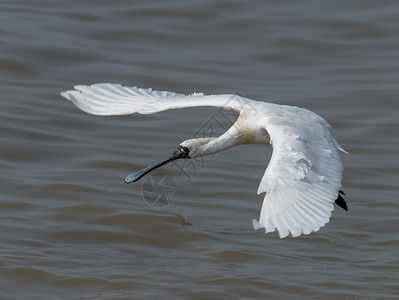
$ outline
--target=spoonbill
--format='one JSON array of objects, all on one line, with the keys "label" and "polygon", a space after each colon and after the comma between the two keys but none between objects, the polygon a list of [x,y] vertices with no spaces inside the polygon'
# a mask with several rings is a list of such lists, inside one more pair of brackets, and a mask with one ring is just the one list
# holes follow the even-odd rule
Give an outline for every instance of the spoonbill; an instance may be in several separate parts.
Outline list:
[{"label": "spoonbill", "polygon": [[290,234],[295,237],[317,231],[328,222],[334,209],[334,202],[344,210],[348,209],[341,190],[343,171],[343,167],[338,150],[347,153],[332,135],[332,127],[320,116],[308,110],[297,107],[256,101],[232,94],[208,95],[197,93],[186,95],[172,92],[123,86],[119,84],[100,83],[88,86],[82,85],[75,86],[73,90],[62,92],[62,96],[70,101],[83,111],[90,114],[105,116],[111,115],[150,114],[170,109],[204,106],[209,106],[224,110],[236,112],[238,116],[237,120],[225,133],[218,137],[198,138],[182,141],[175,151],[164,159],[142,170],[126,176],[125,182],[129,183],[137,181],[150,171],[176,159],[188,159],[217,153],[241,144],[272,144],[273,153],[259,186],[257,193],[265,193],[259,220],[253,220],[254,229],[265,228],[265,233],[277,230],[281,239]]}]

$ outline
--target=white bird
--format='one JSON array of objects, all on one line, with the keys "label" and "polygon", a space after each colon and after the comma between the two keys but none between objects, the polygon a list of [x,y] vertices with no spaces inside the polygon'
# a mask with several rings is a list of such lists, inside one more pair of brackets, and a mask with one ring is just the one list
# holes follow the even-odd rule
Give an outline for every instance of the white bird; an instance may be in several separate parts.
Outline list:
[{"label": "white bird", "polygon": [[328,222],[335,203],[347,211],[346,201],[341,197],[341,184],[343,173],[343,166],[337,149],[347,153],[333,137],[330,125],[320,116],[308,110],[296,107],[256,101],[232,94],[206,95],[199,93],[187,95],[164,91],[159,91],[134,87],[127,87],[117,84],[102,83],[89,86],[75,86],[75,90],[61,92],[62,96],[71,101],[80,109],[90,114],[106,116],[106,115],[149,114],[171,109],[201,106],[210,106],[238,113],[238,118],[228,131],[218,137],[189,139],[182,142],[171,155],[147,168],[129,175],[125,179],[126,183],[135,182],[152,170],[174,160],[182,158],[188,159],[217,153],[237,145],[257,143],[273,145],[273,153],[259,186],[257,193],[266,193],[261,210],[259,221],[253,220],[254,229],[265,228],[265,233],[277,230],[281,239],[290,233],[293,237],[317,231]]}]

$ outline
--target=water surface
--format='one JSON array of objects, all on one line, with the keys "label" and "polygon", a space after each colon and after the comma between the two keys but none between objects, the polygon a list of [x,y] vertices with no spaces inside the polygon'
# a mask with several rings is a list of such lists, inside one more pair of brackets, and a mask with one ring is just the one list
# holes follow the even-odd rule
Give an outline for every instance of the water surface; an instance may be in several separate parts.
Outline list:
[{"label": "water surface", "polygon": [[[301,2],[193,1],[1,1],[0,3],[0,74],[2,83],[0,87],[0,189],[0,287],[2,299],[152,299],[161,297],[169,299],[256,299],[273,298],[290,299],[329,298],[356,299],[361,298],[384,299],[398,297],[398,205],[399,159],[398,117],[399,45],[399,3],[392,1]],[[150,206],[143,192],[158,194],[164,190],[141,183],[125,185],[124,176],[168,155],[180,142],[209,130],[219,135],[232,119],[211,108],[185,109],[156,114],[115,117],[96,117],[85,114],[59,96],[59,92],[78,84],[88,84],[96,82],[115,82],[177,92],[234,93],[262,101],[301,106],[322,115],[334,126],[335,136],[350,154],[342,156],[345,167],[343,186],[350,211],[335,210],[330,222],[318,232],[307,236],[280,240],[277,234],[253,230],[251,220],[259,216],[262,198],[256,191],[272,150],[262,145],[241,146],[192,165],[176,164],[162,168],[154,175],[170,179],[169,205]]]}]

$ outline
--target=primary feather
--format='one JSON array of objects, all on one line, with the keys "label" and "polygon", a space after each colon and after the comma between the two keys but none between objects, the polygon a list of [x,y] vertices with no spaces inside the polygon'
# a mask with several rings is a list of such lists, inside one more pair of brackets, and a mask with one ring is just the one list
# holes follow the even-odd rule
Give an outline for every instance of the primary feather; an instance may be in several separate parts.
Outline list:
[{"label": "primary feather", "polygon": [[265,228],[266,232],[278,231],[281,238],[290,234],[294,237],[316,231],[329,221],[334,202],[347,210],[346,204],[340,194],[343,168],[337,149],[345,152],[332,135],[331,127],[323,118],[312,112],[301,108],[255,101],[231,94],[219,95],[206,95],[199,93],[187,95],[164,91],[127,87],[117,84],[95,84],[90,86],[77,86],[72,90],[61,93],[62,96],[71,101],[82,110],[93,115],[123,115],[135,113],[149,114],[171,109],[200,106],[211,106],[240,113],[238,120],[226,133],[219,137],[210,139],[207,145],[196,145],[197,141],[189,140],[183,143],[198,146],[198,155],[204,155],[224,150],[235,145],[246,143],[271,143],[273,147],[273,154],[258,188],[258,193],[266,193],[261,210],[259,221],[253,220],[254,229]]},{"label": "primary feather", "polygon": [[[165,91],[159,91],[134,87],[126,87],[119,84],[113,84],[104,83],[100,84],[94,84],[90,86],[85,86],[81,85],[75,86],[75,90],[66,91],[61,93],[62,96],[75,104],[80,109],[90,114],[106,116],[113,115],[125,115],[135,113],[146,114],[150,114],[170,109],[201,106],[212,106],[235,111],[239,111],[241,106],[240,97],[235,95],[219,95],[215,96],[211,95],[207,96],[201,93],[195,93],[188,95]],[[228,102],[228,107],[224,106]]]}]

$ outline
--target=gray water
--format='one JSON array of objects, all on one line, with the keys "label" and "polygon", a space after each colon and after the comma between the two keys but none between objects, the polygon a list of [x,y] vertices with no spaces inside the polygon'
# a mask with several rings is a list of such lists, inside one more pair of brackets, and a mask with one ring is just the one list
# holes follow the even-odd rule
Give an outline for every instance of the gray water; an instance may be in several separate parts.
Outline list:
[{"label": "gray water", "polygon": [[[398,217],[399,147],[399,1],[391,1],[167,1],[3,0],[0,4],[0,134],[0,299],[7,299],[338,299],[399,299]],[[316,233],[296,238],[279,239],[277,233],[265,234],[252,228],[251,220],[258,218],[263,197],[256,191],[272,150],[264,145],[241,146],[189,165],[183,162],[164,167],[140,182],[126,186],[123,177],[167,155],[183,140],[205,133],[223,131],[233,117],[210,108],[193,108],[146,115],[98,117],[85,114],[59,96],[59,92],[77,85],[97,82],[111,82],[177,92],[236,93],[256,100],[300,106],[320,114],[333,125],[335,136],[350,154],[342,156],[345,168],[343,186],[350,212],[337,208],[328,224]]]}]

